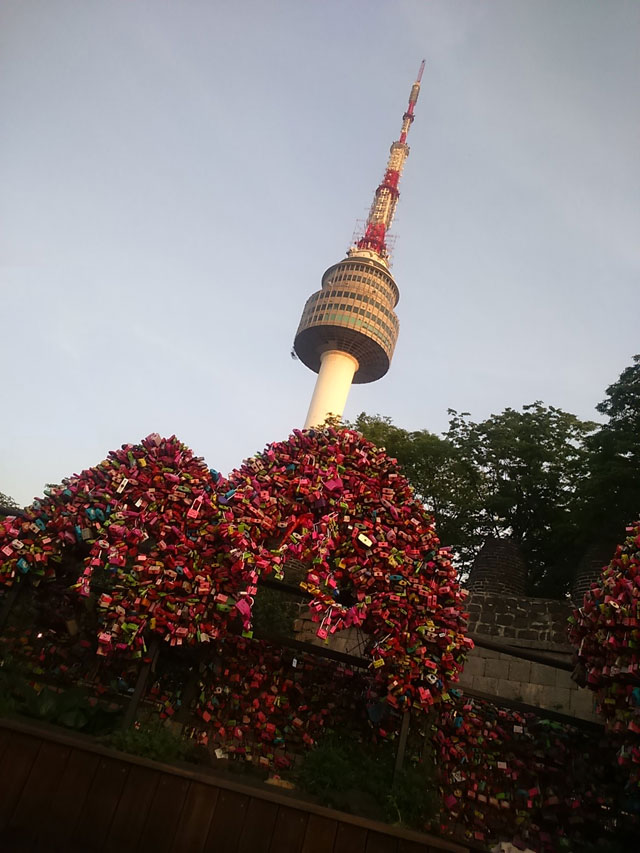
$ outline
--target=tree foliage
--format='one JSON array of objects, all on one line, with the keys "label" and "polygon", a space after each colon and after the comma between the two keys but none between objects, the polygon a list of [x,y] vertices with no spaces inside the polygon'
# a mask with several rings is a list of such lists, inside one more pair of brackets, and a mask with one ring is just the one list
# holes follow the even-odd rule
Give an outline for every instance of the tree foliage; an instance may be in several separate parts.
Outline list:
[{"label": "tree foliage", "polygon": [[0,491],[0,507],[15,509],[18,509],[19,507],[16,501],[11,497]]},{"label": "tree foliage", "polygon": [[477,518],[482,508],[481,476],[469,459],[448,437],[440,437],[425,430],[408,431],[393,424],[390,418],[377,415],[371,416],[362,413],[356,420],[354,426],[378,446],[384,446],[390,454],[397,459],[420,499],[436,519],[438,535],[443,543],[455,546],[458,554],[458,563],[464,567],[471,561],[482,541],[482,531],[475,529],[471,519]]},{"label": "tree foliage", "polygon": [[620,539],[628,522],[640,515],[640,354],[606,390],[606,397],[595,409],[607,419],[602,425],[580,420],[574,415],[537,401],[519,411],[509,408],[480,422],[473,421],[468,413],[451,410],[449,428],[441,437],[424,430],[408,431],[394,425],[389,418],[361,414],[354,425],[374,442],[385,445],[399,461],[420,497],[435,517],[441,539],[455,548],[459,567],[464,573],[487,536],[512,536],[522,547],[529,566],[530,593],[557,598],[566,593],[579,560],[588,547],[612,544]]},{"label": "tree foliage", "polygon": [[609,419],[587,441],[589,469],[581,490],[582,506],[582,526],[585,531],[596,531],[604,543],[615,543],[623,538],[626,524],[640,515],[640,355],[634,355],[632,364],[624,370],[616,381],[606,389],[606,398],[595,408]]},{"label": "tree foliage", "polygon": [[423,430],[410,432],[394,426],[388,418],[360,414],[355,425],[370,439],[385,446],[398,459],[416,490],[436,519],[441,540],[455,547],[460,568],[466,570],[487,536],[511,536],[522,545],[529,567],[530,592],[541,595],[560,595],[568,586],[579,548],[578,521],[574,508],[577,492],[585,473],[586,455],[585,440],[595,426],[557,408],[535,402],[518,411],[510,408],[481,422],[474,422],[468,413],[451,410],[449,428],[442,438]]},{"label": "tree foliage", "polygon": [[577,492],[584,477],[587,457],[585,441],[596,426],[562,410],[537,401],[517,411],[510,408],[477,424],[453,411],[447,435],[473,467],[480,483],[481,493],[472,523],[482,535],[511,536],[521,545],[528,564],[530,593],[545,596],[559,595],[568,588],[580,548],[579,521],[575,508]]}]

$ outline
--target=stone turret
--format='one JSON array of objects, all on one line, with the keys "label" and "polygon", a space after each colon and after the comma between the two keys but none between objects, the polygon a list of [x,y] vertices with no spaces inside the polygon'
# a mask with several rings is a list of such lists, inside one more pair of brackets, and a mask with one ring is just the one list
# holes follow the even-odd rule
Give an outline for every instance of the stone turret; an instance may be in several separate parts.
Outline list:
[{"label": "stone turret", "polygon": [[571,598],[574,604],[578,607],[582,605],[584,596],[589,589],[592,583],[598,579],[603,567],[609,563],[615,551],[616,542],[597,542],[587,548],[577,567],[571,590]]},{"label": "stone turret", "polygon": [[482,592],[521,596],[526,594],[527,579],[528,569],[520,548],[512,539],[491,537],[486,540],[471,569],[467,587],[472,592]]}]

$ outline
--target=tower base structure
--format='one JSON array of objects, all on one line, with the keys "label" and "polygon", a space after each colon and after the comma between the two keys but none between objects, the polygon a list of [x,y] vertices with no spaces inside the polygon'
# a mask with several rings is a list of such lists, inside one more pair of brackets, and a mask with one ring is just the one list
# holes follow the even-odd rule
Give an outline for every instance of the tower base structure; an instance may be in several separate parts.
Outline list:
[{"label": "tower base structure", "polygon": [[326,350],[320,356],[321,364],[304,426],[305,429],[322,425],[329,416],[342,417],[354,375],[359,368],[359,363],[355,357],[347,353],[337,350]]}]

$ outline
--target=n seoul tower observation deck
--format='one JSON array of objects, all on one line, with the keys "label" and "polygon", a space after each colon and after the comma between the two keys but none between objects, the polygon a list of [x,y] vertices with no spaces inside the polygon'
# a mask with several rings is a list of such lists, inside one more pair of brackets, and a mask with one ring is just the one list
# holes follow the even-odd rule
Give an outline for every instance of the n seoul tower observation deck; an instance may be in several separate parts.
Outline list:
[{"label": "n seoul tower observation deck", "polygon": [[384,376],[389,369],[399,331],[399,322],[394,310],[399,300],[399,290],[389,270],[389,253],[386,240],[399,197],[398,185],[409,150],[406,140],[412,122],[425,63],[423,59],[416,81],[411,89],[408,107],[404,115],[399,139],[392,143],[386,170],[382,181],[376,190],[363,235],[347,252],[347,257],[327,269],[322,278],[321,289],[312,294],[305,304],[294,342],[294,350],[299,359],[318,375],[304,427],[320,426],[330,416],[342,416],[351,385],[372,382]]}]

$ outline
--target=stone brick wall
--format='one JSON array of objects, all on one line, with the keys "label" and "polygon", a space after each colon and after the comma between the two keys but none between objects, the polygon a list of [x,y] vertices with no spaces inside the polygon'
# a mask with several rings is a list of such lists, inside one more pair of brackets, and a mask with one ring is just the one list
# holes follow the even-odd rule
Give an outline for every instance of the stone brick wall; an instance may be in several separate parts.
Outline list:
[{"label": "stone brick wall", "polygon": [[469,613],[469,633],[495,638],[502,638],[514,646],[513,640],[522,641],[518,644],[537,649],[569,650],[567,635],[567,619],[573,609],[570,602],[503,594],[504,593],[476,591],[475,589],[470,591],[467,601],[467,609]]},{"label": "stone brick wall", "polygon": [[[478,638],[535,653],[552,661],[571,663],[574,651],[567,640],[567,619],[573,608],[571,602],[485,592],[472,591],[467,601],[469,616],[469,632]],[[583,719],[597,721],[593,693],[585,688],[579,688],[568,671],[478,647],[470,654],[459,685],[507,699],[514,699],[548,710],[554,710]]]},{"label": "stone brick wall", "polygon": [[332,650],[356,656],[361,656],[364,638],[361,632],[353,628],[341,631],[329,637],[328,644],[316,635],[320,624],[312,622],[309,614],[303,612],[294,624],[294,628],[296,639],[302,642],[328,647]]},{"label": "stone brick wall", "polygon": [[479,647],[475,648],[469,656],[459,683],[460,687],[467,688],[489,694],[493,697],[520,701],[539,708],[557,711],[583,720],[597,721],[592,691],[578,687],[571,679],[570,672]]}]

